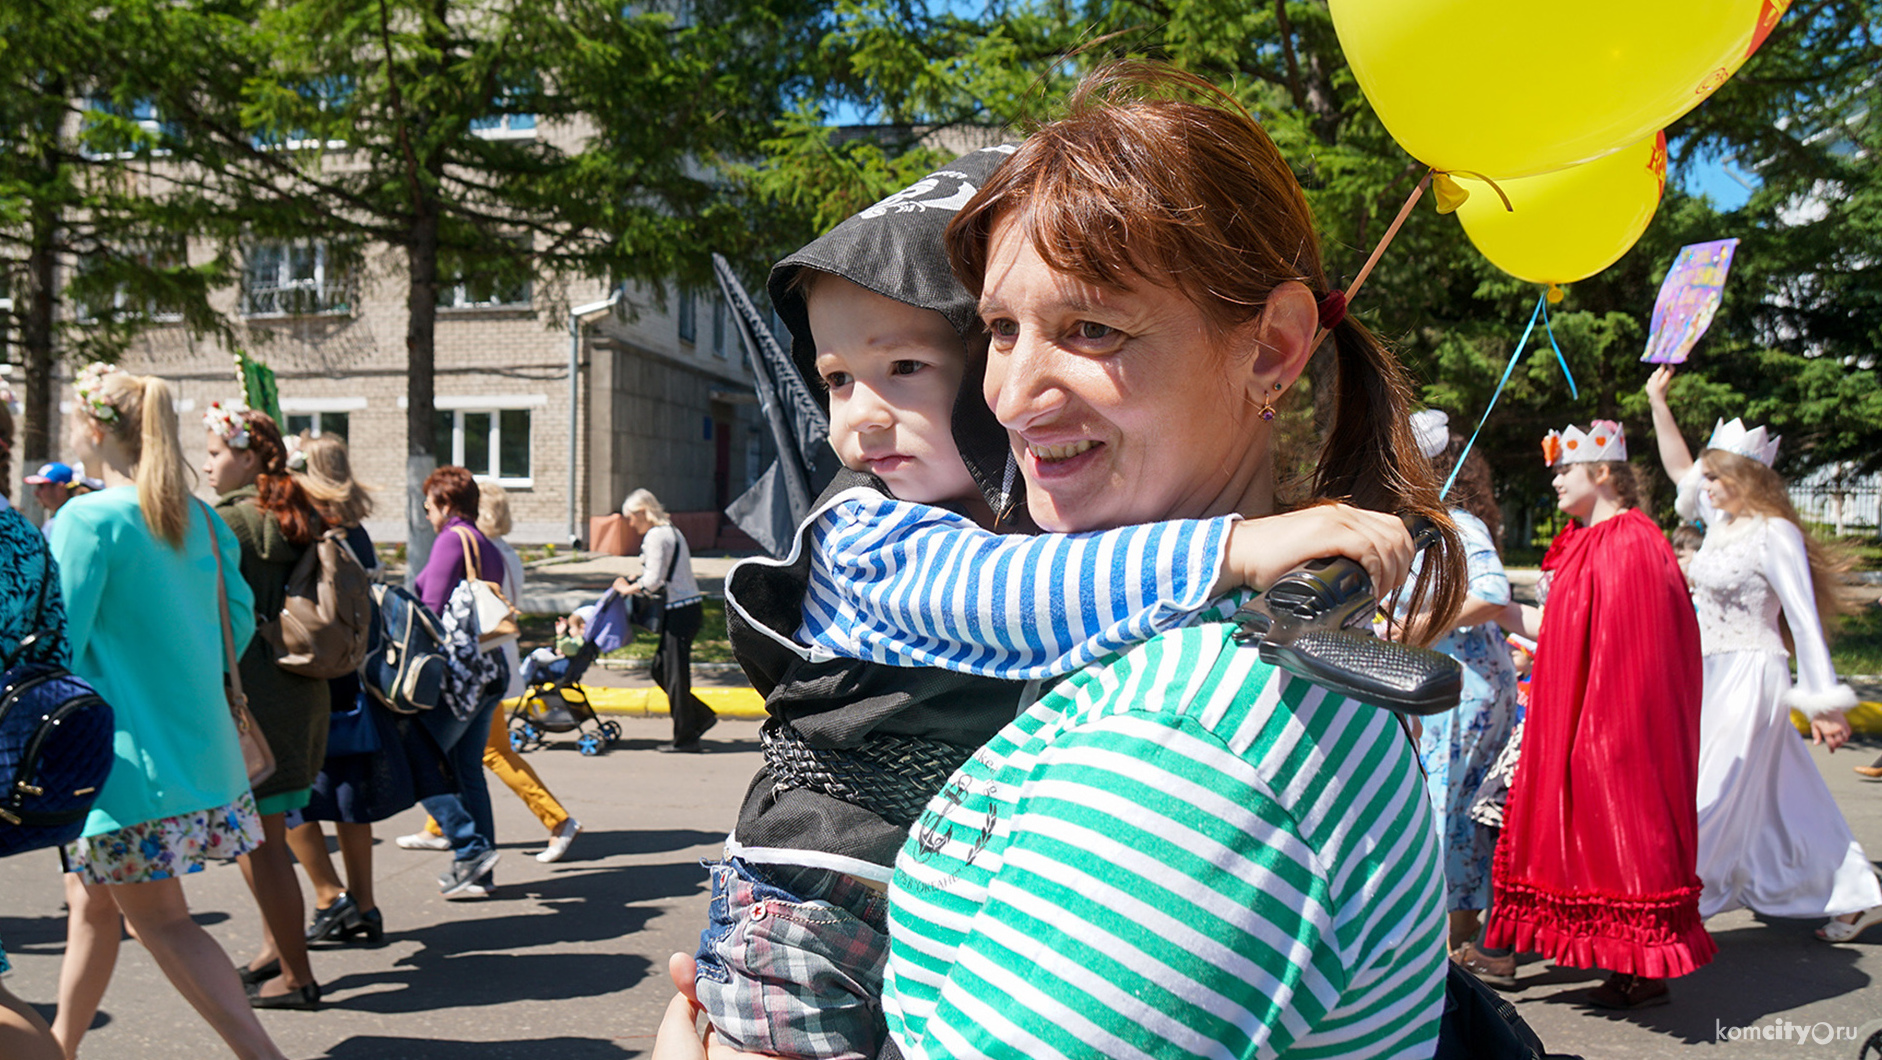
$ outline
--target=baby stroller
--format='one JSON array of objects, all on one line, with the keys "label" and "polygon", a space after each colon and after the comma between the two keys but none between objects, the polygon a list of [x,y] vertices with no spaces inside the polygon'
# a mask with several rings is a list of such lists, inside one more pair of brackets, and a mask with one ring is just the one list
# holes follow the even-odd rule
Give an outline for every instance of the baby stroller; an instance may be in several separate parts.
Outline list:
[{"label": "baby stroller", "polygon": [[623,735],[618,722],[598,718],[580,681],[600,652],[617,649],[625,640],[626,625],[603,621],[601,616],[620,609],[616,592],[611,588],[594,607],[594,617],[587,624],[585,640],[575,654],[567,659],[561,673],[532,681],[508,716],[508,728],[512,747],[520,753],[546,746],[548,735],[580,731],[576,746],[582,755],[598,755]]}]

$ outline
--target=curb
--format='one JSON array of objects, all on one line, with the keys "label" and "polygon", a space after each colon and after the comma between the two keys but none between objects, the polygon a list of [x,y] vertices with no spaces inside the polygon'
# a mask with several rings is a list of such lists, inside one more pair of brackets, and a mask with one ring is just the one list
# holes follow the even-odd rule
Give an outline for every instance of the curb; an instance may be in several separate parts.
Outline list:
[{"label": "curb", "polygon": [[[1869,736],[1882,736],[1882,703],[1874,702],[1862,702],[1846,712],[1846,717],[1854,734]],[[1791,713],[1791,722],[1803,736],[1809,737],[1811,732],[1809,721],[1802,713],[1793,709]]]},{"label": "curb", "polygon": [[[666,694],[658,689],[627,689],[584,686],[591,704],[598,713],[637,716],[665,716],[670,712]],[[694,693],[717,713],[727,717],[755,720],[767,718],[763,698],[751,688],[694,688]],[[1882,702],[1864,702],[1847,712],[1852,731],[1859,735],[1882,737]],[[1810,736],[1809,722],[1802,713],[1792,710],[1791,721],[1804,737]],[[513,707],[515,700],[504,702],[504,709]]]},{"label": "curb", "polygon": [[[581,686],[587,694],[589,703],[597,713],[637,716],[666,716],[670,713],[668,700],[664,692],[656,688],[642,688],[636,689]],[[719,716],[760,721],[767,716],[762,697],[751,688],[694,688],[693,693]],[[517,700],[504,700],[502,707],[506,712],[516,706]]]}]

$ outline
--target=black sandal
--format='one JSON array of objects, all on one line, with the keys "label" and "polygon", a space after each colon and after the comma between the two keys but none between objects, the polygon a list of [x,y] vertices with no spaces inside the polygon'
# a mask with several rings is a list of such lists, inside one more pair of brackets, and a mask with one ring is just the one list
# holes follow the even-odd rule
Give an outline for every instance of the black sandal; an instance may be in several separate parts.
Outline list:
[{"label": "black sandal", "polygon": [[331,905],[315,908],[311,923],[306,931],[306,942],[313,943],[340,940],[361,924],[360,913],[356,903],[349,893],[342,892]]},{"label": "black sandal", "polygon": [[278,958],[265,964],[259,968],[251,968],[246,964],[236,965],[238,977],[245,987],[251,989],[257,986],[262,982],[277,977],[281,974],[281,966]]}]

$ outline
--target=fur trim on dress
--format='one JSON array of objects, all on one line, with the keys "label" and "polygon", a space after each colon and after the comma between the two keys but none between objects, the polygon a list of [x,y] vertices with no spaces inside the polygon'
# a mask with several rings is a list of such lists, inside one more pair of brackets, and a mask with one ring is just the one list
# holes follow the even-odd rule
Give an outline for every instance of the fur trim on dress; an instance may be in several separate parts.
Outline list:
[{"label": "fur trim on dress", "polygon": [[1855,707],[1858,702],[1855,692],[1846,684],[1839,684],[1822,692],[1810,693],[1794,687],[1783,695],[1783,705],[1798,710],[1810,718],[1831,711],[1846,711]]}]

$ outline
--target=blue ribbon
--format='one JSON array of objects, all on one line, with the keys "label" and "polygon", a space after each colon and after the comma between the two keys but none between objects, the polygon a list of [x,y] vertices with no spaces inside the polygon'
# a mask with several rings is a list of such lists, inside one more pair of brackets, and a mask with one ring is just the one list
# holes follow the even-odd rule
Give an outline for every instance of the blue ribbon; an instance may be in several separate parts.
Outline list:
[{"label": "blue ribbon", "polygon": [[1530,319],[1510,358],[1486,409],[1441,490],[1441,498],[1447,495],[1490,415],[1498,401],[1521,358],[1538,320],[1543,321],[1552,348],[1563,371],[1571,391],[1571,396],[1578,399],[1578,388],[1553,333],[1547,310],[1547,292],[1539,296]]}]

